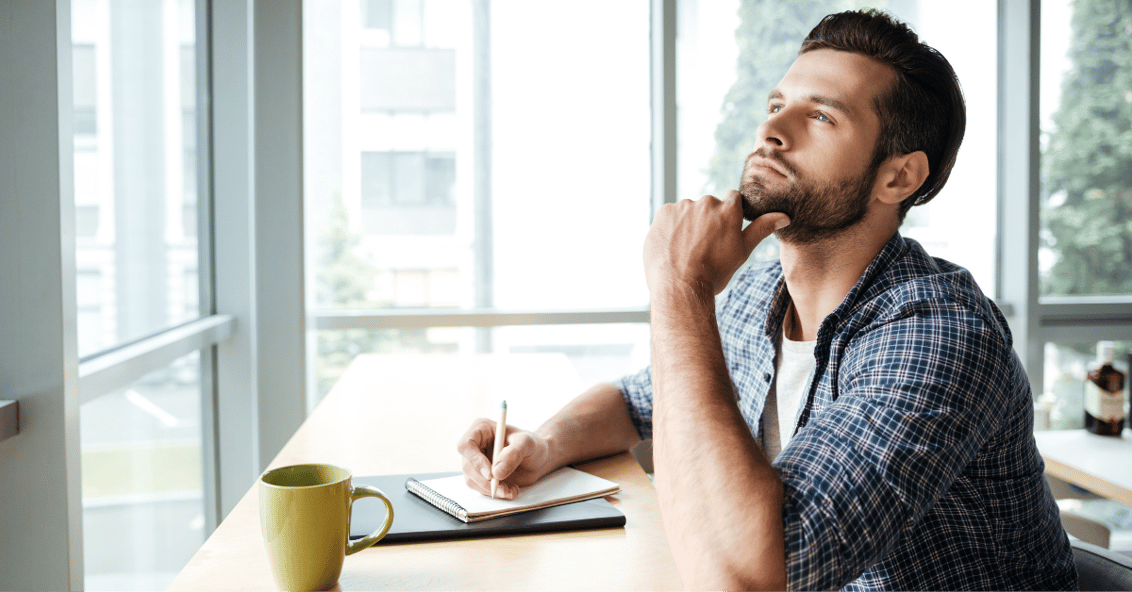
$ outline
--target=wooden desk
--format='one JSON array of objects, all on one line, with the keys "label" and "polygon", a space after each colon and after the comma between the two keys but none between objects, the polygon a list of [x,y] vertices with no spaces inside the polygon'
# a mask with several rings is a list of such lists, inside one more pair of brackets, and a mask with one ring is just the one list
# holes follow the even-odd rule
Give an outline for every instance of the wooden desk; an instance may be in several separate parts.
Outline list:
[{"label": "wooden desk", "polygon": [[[493,356],[359,356],[272,463],[272,467],[308,462],[331,462],[351,469],[356,476],[461,470],[454,443],[476,416],[491,416],[502,398],[508,401],[509,423],[532,430],[584,388],[565,356],[550,354]],[[682,587],[663,532],[655,490],[650,480],[627,452],[617,456],[588,463],[578,468],[622,484],[622,492],[609,498],[628,518],[624,528],[457,541],[376,546],[346,558],[339,584],[342,589],[396,590],[561,589],[662,590]],[[275,588],[260,530],[257,486],[252,487],[172,583],[169,590],[258,590]]]},{"label": "wooden desk", "polygon": [[1047,473],[1100,495],[1132,506],[1132,430],[1124,429],[1122,437],[1100,436],[1079,429],[1069,430],[1039,431],[1035,433],[1038,448],[1045,462]]}]

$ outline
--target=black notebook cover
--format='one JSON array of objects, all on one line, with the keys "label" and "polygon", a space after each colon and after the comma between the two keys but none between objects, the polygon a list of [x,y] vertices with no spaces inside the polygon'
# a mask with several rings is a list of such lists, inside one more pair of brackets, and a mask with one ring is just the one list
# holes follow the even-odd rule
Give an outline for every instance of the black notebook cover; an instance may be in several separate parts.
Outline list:
[{"label": "black notebook cover", "polygon": [[[378,544],[523,534],[568,530],[621,527],[625,525],[625,516],[604,498],[572,503],[465,524],[405,490],[405,481],[411,477],[423,480],[455,475],[459,472],[421,474],[353,477],[353,485],[373,485],[387,495],[394,508],[394,520],[389,532]],[[360,498],[353,505],[350,538],[355,539],[367,535],[380,527],[385,518],[385,506],[378,498]]]}]

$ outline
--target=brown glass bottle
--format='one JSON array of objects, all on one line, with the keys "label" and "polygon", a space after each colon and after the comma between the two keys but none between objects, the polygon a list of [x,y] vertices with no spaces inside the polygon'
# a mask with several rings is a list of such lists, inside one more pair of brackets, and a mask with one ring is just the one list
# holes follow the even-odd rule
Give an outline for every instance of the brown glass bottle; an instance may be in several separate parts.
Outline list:
[{"label": "brown glass bottle", "polygon": [[1084,415],[1086,430],[1095,434],[1117,436],[1121,435],[1125,423],[1124,398],[1125,374],[1113,367],[1113,342],[1103,341],[1098,343],[1096,364],[1089,369],[1085,386],[1084,401],[1085,410]]}]

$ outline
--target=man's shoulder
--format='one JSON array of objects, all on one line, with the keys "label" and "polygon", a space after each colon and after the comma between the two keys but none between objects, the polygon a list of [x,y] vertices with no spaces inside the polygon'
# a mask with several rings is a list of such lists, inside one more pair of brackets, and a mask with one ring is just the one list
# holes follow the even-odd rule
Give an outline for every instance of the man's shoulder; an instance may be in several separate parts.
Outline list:
[{"label": "man's shoulder", "polygon": [[877,278],[871,296],[890,299],[897,303],[938,302],[951,302],[982,314],[991,312],[989,305],[993,306],[971,273],[965,268],[944,259],[930,256],[915,240],[906,239],[908,244],[907,252]]},{"label": "man's shoulder", "polygon": [[953,319],[958,322],[982,324],[989,331],[1002,337],[1007,344],[1011,341],[1009,330],[1001,312],[990,298],[986,296],[971,273],[967,269],[943,259],[932,257],[914,240],[906,239],[908,247],[904,254],[893,262],[884,272],[878,275],[856,304],[853,316],[860,322],[866,319],[871,322],[886,322],[914,316],[926,319]]}]

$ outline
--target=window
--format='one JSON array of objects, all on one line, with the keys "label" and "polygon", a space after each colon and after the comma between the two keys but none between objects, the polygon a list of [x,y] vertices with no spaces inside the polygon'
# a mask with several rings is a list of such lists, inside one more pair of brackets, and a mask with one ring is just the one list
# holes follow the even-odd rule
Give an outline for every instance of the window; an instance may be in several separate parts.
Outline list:
[{"label": "window", "polygon": [[97,202],[100,164],[97,149],[97,106],[96,59],[95,46],[90,43],[76,43],[73,47],[73,91],[74,103],[73,122],[75,138],[74,170],[76,209],[76,236],[84,238],[97,236],[99,229],[100,208]]},{"label": "window", "polygon": [[164,0],[127,7],[107,0],[73,0],[74,80],[77,334],[80,354],[81,448],[85,588],[90,589],[152,589],[165,587],[187,562],[216,521],[215,494],[206,486],[215,467],[204,459],[214,426],[204,413],[212,399],[201,371],[212,359],[205,348],[215,342],[186,324],[202,319],[211,303],[201,298],[201,247],[210,244],[206,235],[202,241],[198,212],[206,186],[199,183],[197,41],[196,0]]},{"label": "window", "polygon": [[[1028,328],[1034,335],[1029,342],[1040,344],[1041,363],[1028,366],[1031,377],[1038,376],[1038,417],[1048,414],[1050,429],[1079,429],[1083,427],[1083,398],[1087,368],[1095,363],[1098,340],[1115,341],[1114,366],[1128,374],[1132,341],[1132,275],[1128,263],[1132,257],[1132,145],[1132,23],[1132,6],[1095,0],[1041,0],[1041,14],[1037,146],[1041,165],[1033,174],[1039,182],[1037,205],[1039,234],[1033,242],[1037,257],[1037,324]],[[1132,508],[1107,499],[1066,500],[1058,504],[1109,525],[1113,531],[1111,548],[1127,552],[1132,531]]]},{"label": "window", "polygon": [[81,416],[85,587],[89,590],[149,590],[167,587],[205,540],[205,502],[203,498],[200,359],[194,352],[167,368],[147,375],[128,387],[102,396],[83,406]]},{"label": "window", "polygon": [[363,208],[374,209],[391,206],[420,206],[449,207],[454,206],[454,190],[456,163],[454,154],[434,154],[418,152],[363,152],[361,156],[361,199]]},{"label": "window", "polygon": [[[186,204],[196,205],[196,164],[195,81],[193,1],[183,0],[147,3],[144,9],[119,9],[116,4],[98,0],[76,0],[73,5],[76,54],[81,57],[75,76],[84,90],[75,94],[77,119],[90,118],[90,123],[76,128],[76,203],[79,208],[80,236],[95,239],[79,241],[75,255],[80,269],[96,269],[108,281],[102,313],[106,315],[98,338],[81,336],[79,340],[101,349],[129,342],[200,316],[199,310],[187,314],[179,287],[186,259],[196,262],[198,249],[196,215],[183,216]],[[176,23],[178,28],[168,35],[167,22]]]},{"label": "window", "polygon": [[95,53],[95,48],[93,44],[85,43],[81,44],[77,43],[73,47],[73,60],[72,64],[73,72],[74,130],[76,136],[83,138],[96,135],[97,130],[97,120],[96,113],[97,95]]},{"label": "window", "polygon": [[[1080,389],[1083,385],[1082,365],[1093,358],[1097,341],[1112,340],[1126,344],[1132,337],[1132,277],[1127,266],[1132,254],[1132,228],[1127,223],[1132,212],[1132,135],[1127,134],[1132,118],[1132,9],[1093,0],[1042,0],[1042,11],[1039,113],[1040,180],[1038,266],[1040,302],[1038,332],[1045,356],[1043,389],[1054,408],[1053,428],[1080,428]],[[1118,346],[1117,364],[1125,362]]]},{"label": "window", "polygon": [[[638,368],[647,360],[647,301],[638,253],[650,217],[650,143],[679,145],[677,187],[653,187],[651,192],[682,198],[727,187],[748,140],[723,138],[748,126],[720,126],[725,111],[761,97],[782,71],[765,69],[769,82],[747,88],[756,98],[733,97],[741,56],[733,35],[750,10],[794,10],[795,4],[730,0],[665,2],[637,0],[559,4],[513,0],[309,0],[304,3],[305,206],[312,320],[317,332],[320,393],[359,351],[408,354],[497,352],[554,357],[573,365],[584,384]],[[968,267],[989,293],[992,276],[1036,392],[1053,395],[1068,428],[1077,422],[1078,370],[1102,338],[1132,344],[1132,297],[1122,274],[1127,271],[1126,181],[1129,126],[1128,9],[1088,0],[1009,0],[981,3],[870,2],[897,12],[952,59],[964,83],[971,115],[969,133],[947,194],[911,215],[903,230],[935,253]],[[211,346],[227,335],[209,328],[201,341],[179,337],[190,348],[111,388],[89,367],[197,323],[212,309],[210,279],[220,267],[209,262],[210,142],[191,130],[208,127],[207,78],[196,77],[209,34],[243,48],[280,38],[255,27],[277,3],[255,3],[254,9],[190,0],[154,0],[126,8],[110,0],[70,0],[73,44],[70,56],[57,56],[58,43],[8,45],[41,74],[70,61],[73,98],[75,213],[75,262],[53,261],[43,243],[22,233],[0,232],[1,254],[76,277],[77,323],[58,306],[38,308],[31,326],[62,326],[65,337],[54,341],[27,331],[40,347],[79,344],[82,423],[100,426],[128,410],[119,445],[133,447],[132,430],[164,425],[144,397],[185,427],[198,420],[204,449],[217,440],[208,416],[194,421],[183,409],[210,406]],[[244,67],[214,74],[239,90],[214,103],[239,112],[215,128],[235,140],[216,143],[225,163],[256,160],[240,146],[253,122],[249,55],[231,58]],[[417,197],[396,204],[391,183],[415,165],[392,171],[396,155],[418,155]],[[762,22],[789,37],[765,57],[788,61],[805,27],[777,14]],[[649,63],[678,67],[680,84],[670,95],[649,92]],[[9,154],[58,147],[24,128],[0,138]],[[22,2],[12,21],[31,28],[54,18],[53,9]],[[91,579],[87,587],[157,587],[164,567],[154,565],[151,580]],[[0,71],[2,80],[46,94],[58,90],[21,71]],[[211,519],[209,455],[200,462],[205,530]],[[648,49],[650,40],[679,34],[677,60]],[[6,322],[27,313],[28,298],[0,298]],[[111,443],[91,440],[82,470],[99,471],[96,450]],[[676,101],[680,116],[650,123],[649,113]],[[0,200],[1,220],[20,219],[21,201]],[[235,180],[224,189],[246,201],[255,183]],[[1031,65],[1041,69],[1041,98],[1030,95]],[[90,525],[88,551],[110,539]],[[998,64],[1001,85],[985,84],[985,71]],[[38,171],[40,186],[52,188],[57,171]],[[1001,215],[996,216],[988,187],[998,184]],[[364,161],[388,160],[375,180]],[[195,391],[198,380],[204,392],[174,402],[173,391]],[[12,507],[33,508],[38,500],[4,498]],[[206,4],[218,30],[203,31]],[[12,93],[0,97],[5,108],[20,101]],[[971,205],[961,222],[946,217]],[[649,31],[651,10],[664,13]],[[53,223],[59,212],[35,211]],[[375,202],[373,186],[388,187]],[[1041,28],[1030,18],[1040,6]],[[829,2],[828,11],[853,5]],[[93,439],[101,428],[82,429]]]},{"label": "window", "polygon": [[1041,178],[1042,182],[1040,271],[1042,295],[1132,295],[1132,227],[1127,223],[1132,217],[1132,135],[1128,131],[1132,125],[1132,7],[1094,0],[1042,0]]},{"label": "window", "polygon": [[[308,3],[304,19],[305,123],[309,133],[305,153],[307,210],[312,221],[316,267],[307,276],[317,283],[314,317],[346,309],[367,310],[357,316],[397,324],[397,309],[457,309],[486,316],[509,310],[547,311],[637,309],[633,320],[643,319],[647,298],[639,250],[650,220],[649,7],[647,0],[559,4],[516,1],[426,0]],[[319,331],[319,382],[323,388],[357,352],[498,352],[553,345],[526,333],[521,346],[510,337],[524,331],[482,326],[475,328],[404,328],[358,336],[353,344],[339,329]],[[560,346],[573,352],[614,346],[647,349],[647,338],[588,331],[589,341],[574,334]],[[637,369],[627,365],[605,379]],[[552,23],[553,27],[531,27],[531,23]]]},{"label": "window", "polygon": [[392,27],[392,16],[393,0],[363,0],[361,7],[363,28],[372,29],[388,32]]}]

